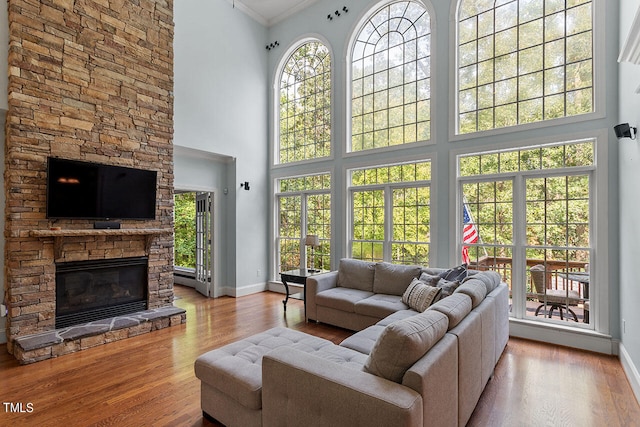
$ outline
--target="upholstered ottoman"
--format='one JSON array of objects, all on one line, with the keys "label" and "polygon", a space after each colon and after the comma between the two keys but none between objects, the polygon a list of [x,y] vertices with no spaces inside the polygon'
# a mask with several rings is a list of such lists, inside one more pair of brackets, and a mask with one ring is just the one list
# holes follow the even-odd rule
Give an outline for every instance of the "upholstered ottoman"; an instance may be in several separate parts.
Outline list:
[{"label": "upholstered ottoman", "polygon": [[230,344],[203,354],[195,362],[195,374],[201,381],[201,408],[205,414],[228,426],[260,426],[262,422],[262,357],[271,350],[283,347],[289,347],[346,365],[361,370],[368,356],[349,349],[337,346],[330,341],[290,329],[278,327]]}]

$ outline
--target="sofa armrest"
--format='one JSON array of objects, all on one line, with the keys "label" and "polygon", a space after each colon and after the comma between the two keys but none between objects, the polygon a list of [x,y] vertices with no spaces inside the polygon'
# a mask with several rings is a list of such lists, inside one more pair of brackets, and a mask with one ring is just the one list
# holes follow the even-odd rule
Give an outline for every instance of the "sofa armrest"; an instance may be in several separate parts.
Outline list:
[{"label": "sofa armrest", "polygon": [[307,319],[317,320],[317,308],[316,297],[317,293],[333,288],[337,287],[338,271],[332,271],[330,272],[311,276],[307,278],[305,291],[306,309],[306,313]]},{"label": "sofa armrest", "polygon": [[285,346],[271,351],[264,356],[262,366],[262,413],[264,426],[281,425],[330,426],[414,426],[423,424],[422,398],[418,393],[407,387],[373,375]]}]

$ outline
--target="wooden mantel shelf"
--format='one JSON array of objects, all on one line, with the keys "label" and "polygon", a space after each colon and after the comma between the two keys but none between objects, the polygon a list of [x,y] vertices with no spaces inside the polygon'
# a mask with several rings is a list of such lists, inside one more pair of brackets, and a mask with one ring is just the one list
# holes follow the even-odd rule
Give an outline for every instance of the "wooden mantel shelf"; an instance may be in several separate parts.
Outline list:
[{"label": "wooden mantel shelf", "polygon": [[154,236],[173,233],[173,229],[147,228],[142,228],[138,229],[51,229],[31,230],[29,236],[41,238],[54,238],[54,245],[55,257],[59,259],[62,255],[62,249],[63,239],[66,237],[91,236],[146,236],[145,253],[149,254],[151,244]]}]

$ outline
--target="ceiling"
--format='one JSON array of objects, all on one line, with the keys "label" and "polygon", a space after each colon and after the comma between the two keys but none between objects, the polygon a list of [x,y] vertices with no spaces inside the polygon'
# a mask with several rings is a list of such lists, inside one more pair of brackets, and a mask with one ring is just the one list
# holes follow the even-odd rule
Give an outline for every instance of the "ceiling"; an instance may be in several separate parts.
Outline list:
[{"label": "ceiling", "polygon": [[266,26],[271,26],[308,7],[319,0],[226,0],[231,4],[257,21]]}]

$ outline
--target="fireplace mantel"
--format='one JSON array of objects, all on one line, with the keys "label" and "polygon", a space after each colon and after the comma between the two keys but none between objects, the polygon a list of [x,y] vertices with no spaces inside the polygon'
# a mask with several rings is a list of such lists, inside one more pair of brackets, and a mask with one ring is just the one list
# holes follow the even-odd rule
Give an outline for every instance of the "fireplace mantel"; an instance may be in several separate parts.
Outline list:
[{"label": "fireplace mantel", "polygon": [[64,237],[93,236],[130,236],[139,235],[146,236],[146,240],[145,251],[148,256],[153,238],[155,236],[174,233],[172,229],[152,228],[141,228],[139,229],[51,229],[33,230],[29,233],[31,237],[46,238],[54,238],[54,245],[55,257],[59,259],[62,255],[62,248]]}]

